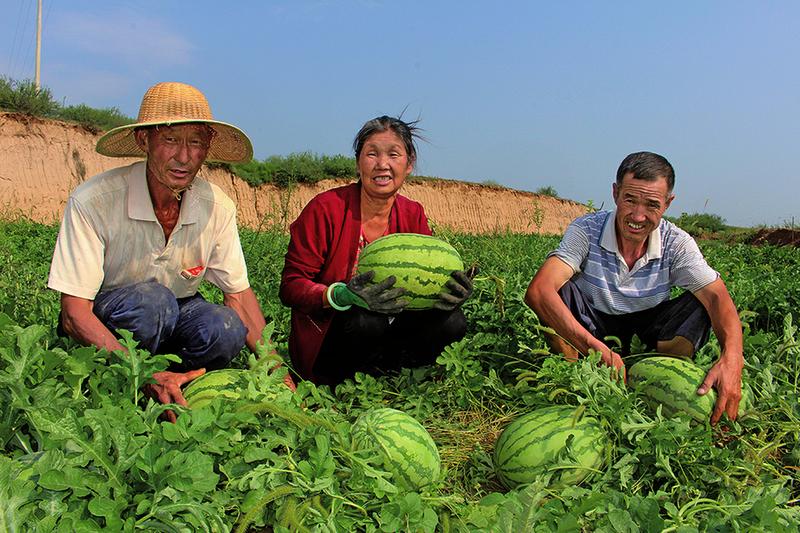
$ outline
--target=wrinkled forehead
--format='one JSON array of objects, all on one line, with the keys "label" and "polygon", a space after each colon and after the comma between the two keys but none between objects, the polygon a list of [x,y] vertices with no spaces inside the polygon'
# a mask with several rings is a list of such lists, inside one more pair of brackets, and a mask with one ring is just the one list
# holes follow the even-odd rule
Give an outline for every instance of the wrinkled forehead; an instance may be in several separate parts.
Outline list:
[{"label": "wrinkled forehead", "polygon": [[621,194],[645,198],[655,198],[662,199],[670,197],[670,193],[667,179],[664,177],[659,177],[655,180],[638,179],[633,177],[633,173],[628,173],[623,178],[618,187]]},{"label": "wrinkled forehead", "polygon": [[215,130],[205,123],[184,123],[182,124],[160,125],[152,126],[152,130],[164,134],[169,134],[184,137],[196,136],[207,137],[213,136]]}]

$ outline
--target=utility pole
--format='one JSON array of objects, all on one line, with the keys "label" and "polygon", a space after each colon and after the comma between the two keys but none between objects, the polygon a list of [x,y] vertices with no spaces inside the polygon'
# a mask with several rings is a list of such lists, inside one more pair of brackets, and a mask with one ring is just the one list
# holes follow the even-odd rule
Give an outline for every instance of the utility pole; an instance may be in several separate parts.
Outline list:
[{"label": "utility pole", "polygon": [[42,0],[38,0],[37,23],[36,57],[35,60],[35,86],[38,92],[40,88],[40,74],[41,52],[41,42],[42,20]]}]

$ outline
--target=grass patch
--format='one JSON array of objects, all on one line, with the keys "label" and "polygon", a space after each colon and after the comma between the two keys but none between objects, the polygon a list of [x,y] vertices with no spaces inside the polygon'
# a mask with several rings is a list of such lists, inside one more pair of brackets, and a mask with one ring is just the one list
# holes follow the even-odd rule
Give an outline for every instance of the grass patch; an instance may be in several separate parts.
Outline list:
[{"label": "grass patch", "polygon": [[535,194],[553,197],[554,198],[560,198],[556,190],[553,186],[545,186],[538,188],[535,192]]},{"label": "grass patch", "polygon": [[[283,188],[292,186],[296,184],[313,184],[323,180],[333,179],[357,181],[358,177],[356,171],[356,158],[340,154],[331,156],[318,154],[307,151],[290,154],[286,156],[274,155],[262,160],[254,159],[247,163],[240,164],[218,163],[207,163],[208,168],[220,168],[232,173],[254,187],[268,184]],[[417,183],[437,181],[452,181],[430,176],[411,175],[407,178],[408,182]]]},{"label": "grass patch", "polygon": [[37,89],[34,82],[30,80],[19,81],[4,77],[0,77],[0,109],[11,112],[21,113],[39,117],[61,120],[76,123],[96,133],[135,122],[132,118],[125,116],[116,108],[92,108],[83,104],[64,106],[54,99],[50,89],[43,87]]},{"label": "grass patch", "polygon": [[699,236],[710,233],[716,233],[724,231],[728,229],[725,219],[718,215],[709,213],[697,213],[689,214],[684,212],[678,217],[664,217],[669,221],[674,223],[691,235],[695,236]]},{"label": "grass patch", "polygon": [[[452,243],[467,261],[481,264],[473,295],[463,306],[470,327],[465,338],[447,347],[434,364],[375,377],[362,375],[335,388],[301,383],[295,395],[279,395],[266,402],[267,380],[251,381],[241,397],[203,412],[181,411],[177,425],[158,422],[160,407],[141,398],[136,385],[152,373],[157,361],[134,349],[123,358],[81,347],[55,335],[59,294],[44,288],[58,228],[21,219],[0,222],[0,426],[0,492],[16,529],[73,530],[79,521],[91,530],[124,530],[128,522],[149,530],[241,530],[319,531],[797,531],[800,478],[800,409],[796,400],[800,383],[800,351],[793,313],[799,305],[800,256],[793,247],[751,247],[704,240],[700,245],[710,264],[723,273],[744,320],[744,378],[757,410],[722,431],[678,417],[662,417],[647,409],[635,391],[616,381],[591,357],[572,364],[548,352],[534,315],[521,299],[532,276],[559,238],[512,234],[481,236],[450,233],[438,235]],[[548,487],[543,480],[509,491],[498,482],[491,459],[497,437],[515,416],[552,404],[578,406],[601,421],[607,435],[606,462],[578,487]],[[428,429],[442,456],[442,479],[417,494],[387,492],[382,460],[366,451],[353,452],[349,427],[364,411],[377,406],[397,408],[415,417]],[[240,230],[249,273],[279,354],[286,356],[290,317],[277,296],[288,236],[285,232]],[[714,337],[695,357],[700,365],[709,366],[719,356],[719,344]],[[218,303],[222,297],[216,288],[203,295]]]}]

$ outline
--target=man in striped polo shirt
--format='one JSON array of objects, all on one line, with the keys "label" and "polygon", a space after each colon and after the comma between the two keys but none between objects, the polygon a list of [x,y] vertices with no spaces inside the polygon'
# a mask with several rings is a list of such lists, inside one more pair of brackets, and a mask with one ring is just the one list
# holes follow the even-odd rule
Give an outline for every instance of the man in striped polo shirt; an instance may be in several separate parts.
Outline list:
[{"label": "man in striped polo shirt", "polygon": [[[661,353],[691,357],[707,340],[712,327],[721,345],[721,357],[712,367],[697,392],[702,395],[715,388],[719,396],[710,421],[715,425],[724,411],[730,419],[735,419],[741,394],[741,374],[744,362],[741,325],[735,305],[718,273],[708,266],[692,236],[661,217],[673,200],[674,169],[664,157],[650,152],[639,152],[628,155],[620,165],[611,191],[617,208],[613,211],[587,214],[573,221],[567,229],[558,248],[549,255],[529,285],[525,300],[543,322],[557,332],[548,339],[554,349],[572,359],[591,350],[600,351],[603,362],[624,372],[623,356],[629,352],[631,338],[635,334],[650,348]],[[623,344],[615,351],[603,341],[610,336],[619,338]],[[672,287],[686,289],[679,297],[669,299]]]}]

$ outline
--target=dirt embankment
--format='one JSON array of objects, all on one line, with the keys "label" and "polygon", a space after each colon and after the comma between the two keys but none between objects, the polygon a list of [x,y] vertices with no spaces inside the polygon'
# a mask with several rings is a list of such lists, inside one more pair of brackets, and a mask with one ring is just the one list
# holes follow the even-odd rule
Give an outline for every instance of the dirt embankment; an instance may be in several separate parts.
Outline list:
[{"label": "dirt embankment", "polygon": [[[129,164],[134,159],[110,158],[97,154],[94,149],[98,134],[75,125],[0,112],[0,216],[11,217],[24,216],[37,221],[49,223],[59,220],[70,191],[91,176],[117,166]],[[586,212],[585,206],[571,201],[507,189],[450,181],[435,181],[420,183],[407,182],[403,189],[403,194],[422,203],[432,223],[458,231],[480,234],[501,231],[560,234],[572,219]],[[284,227],[295,218],[310,199],[320,192],[344,183],[333,180],[287,189],[266,185],[255,188],[234,175],[219,169],[204,169],[201,175],[222,188],[237,203],[239,224],[253,228]]]}]

